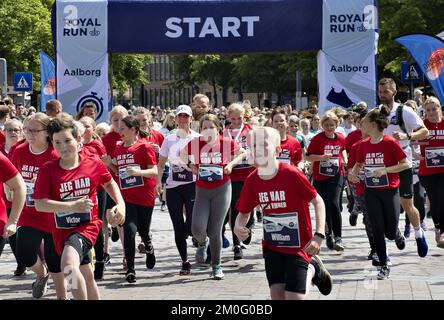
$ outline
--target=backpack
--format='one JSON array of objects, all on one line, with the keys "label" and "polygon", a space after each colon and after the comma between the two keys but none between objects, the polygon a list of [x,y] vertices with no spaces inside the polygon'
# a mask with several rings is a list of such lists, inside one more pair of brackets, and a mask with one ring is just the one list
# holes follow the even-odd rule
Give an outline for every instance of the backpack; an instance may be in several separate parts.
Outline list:
[{"label": "backpack", "polygon": [[403,114],[403,109],[404,105],[400,104],[402,105],[399,105],[396,111],[396,115],[397,125],[399,125],[399,126],[404,133],[408,133],[407,132],[404,122],[402,114]]}]

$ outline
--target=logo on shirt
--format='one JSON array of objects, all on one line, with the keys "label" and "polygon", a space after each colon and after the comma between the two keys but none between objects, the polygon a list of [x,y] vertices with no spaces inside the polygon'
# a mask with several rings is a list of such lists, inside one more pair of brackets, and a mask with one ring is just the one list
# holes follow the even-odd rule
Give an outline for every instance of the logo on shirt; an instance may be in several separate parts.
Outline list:
[{"label": "logo on shirt", "polygon": [[264,209],[276,209],[285,208],[287,207],[285,191],[270,191],[268,192],[260,192],[259,195],[259,202],[261,203],[261,207]]}]

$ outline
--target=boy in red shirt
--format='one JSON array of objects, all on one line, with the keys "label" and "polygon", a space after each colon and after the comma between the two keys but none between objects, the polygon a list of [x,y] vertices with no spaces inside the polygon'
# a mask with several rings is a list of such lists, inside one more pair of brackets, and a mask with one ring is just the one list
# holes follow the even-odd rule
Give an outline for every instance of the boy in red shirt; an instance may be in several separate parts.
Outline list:
[{"label": "boy in red shirt", "polygon": [[[255,206],[260,205],[263,209],[264,238],[262,242],[266,273],[270,288],[270,293],[273,300],[277,299],[298,300],[306,298],[309,292],[309,284],[311,280],[319,289],[322,294],[327,295],[332,291],[332,278],[317,255],[324,239],[325,221],[325,209],[324,202],[302,172],[295,167],[277,160],[277,156],[280,151],[280,136],[273,128],[263,128],[252,131],[252,154],[254,163],[257,168],[246,180],[237,207],[240,213],[236,219],[235,232],[240,239],[246,239],[250,231],[245,227],[251,211]],[[316,231],[313,237],[309,208],[309,203],[314,204],[316,220]]]}]

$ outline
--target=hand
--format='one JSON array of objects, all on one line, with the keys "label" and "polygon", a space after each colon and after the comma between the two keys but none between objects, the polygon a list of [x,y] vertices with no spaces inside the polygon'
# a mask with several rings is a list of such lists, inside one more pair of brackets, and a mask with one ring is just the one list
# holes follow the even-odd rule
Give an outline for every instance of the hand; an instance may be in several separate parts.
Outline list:
[{"label": "hand", "polygon": [[189,164],[189,166],[194,175],[198,175],[198,166],[194,164]]},{"label": "hand", "polygon": [[394,131],[392,135],[392,137],[399,141],[409,140],[408,139],[408,135],[404,133],[396,131]]},{"label": "hand", "polygon": [[162,184],[161,185],[160,183],[156,185],[156,189],[155,189],[157,193],[158,196],[160,197],[163,191]]},{"label": "hand", "polygon": [[112,159],[111,156],[107,155],[103,155],[105,156],[102,156],[102,160],[105,165],[105,166],[110,167],[112,163]]},{"label": "hand", "polygon": [[87,213],[90,212],[94,205],[91,199],[87,198],[81,198],[71,203],[71,212]]},{"label": "hand", "polygon": [[15,234],[17,229],[17,223],[15,222],[7,222],[7,223],[4,228],[3,238],[7,238]]},{"label": "hand", "polygon": [[125,214],[124,210],[120,210],[117,205],[112,208],[107,210],[106,215],[107,220],[109,224],[113,227],[115,227],[119,225],[122,225],[125,221]]},{"label": "hand", "polygon": [[130,166],[129,165],[126,169],[127,174],[130,176],[140,176],[141,174],[141,170],[137,169],[133,168],[135,167]]},{"label": "hand", "polygon": [[330,160],[330,159],[332,156],[332,154],[325,154],[321,156],[321,161],[326,161]]},{"label": "hand", "polygon": [[250,229],[247,228],[236,224],[234,228],[234,232],[238,238],[242,241],[243,241],[248,238],[248,237],[250,233]]},{"label": "hand", "polygon": [[321,238],[317,236],[313,236],[313,237],[306,245],[303,250],[310,256],[313,256],[319,254],[321,245],[322,244],[322,240]]},{"label": "hand", "polygon": [[160,153],[160,149],[159,145],[158,145],[154,143],[150,143],[151,145],[154,149],[156,153],[156,154]]},{"label": "hand", "polygon": [[381,169],[378,169],[373,171],[373,173],[372,173],[374,177],[378,178],[386,174],[387,172],[385,168]]},{"label": "hand", "polygon": [[351,170],[348,173],[348,177],[349,181],[351,181],[353,183],[359,183],[360,181],[357,175]]},{"label": "hand", "polygon": [[225,166],[224,170],[224,174],[229,175],[230,175],[232,171],[232,166],[230,165],[226,165],[228,166]]}]

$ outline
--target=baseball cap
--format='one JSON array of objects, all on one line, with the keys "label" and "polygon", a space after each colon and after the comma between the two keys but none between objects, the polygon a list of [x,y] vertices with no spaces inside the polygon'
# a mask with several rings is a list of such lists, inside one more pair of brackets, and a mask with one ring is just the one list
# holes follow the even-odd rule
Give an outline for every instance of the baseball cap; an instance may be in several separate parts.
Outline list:
[{"label": "baseball cap", "polygon": [[184,113],[190,116],[191,118],[192,114],[192,111],[190,106],[186,105],[179,105],[176,109],[176,113],[175,111],[176,116],[180,114]]}]

